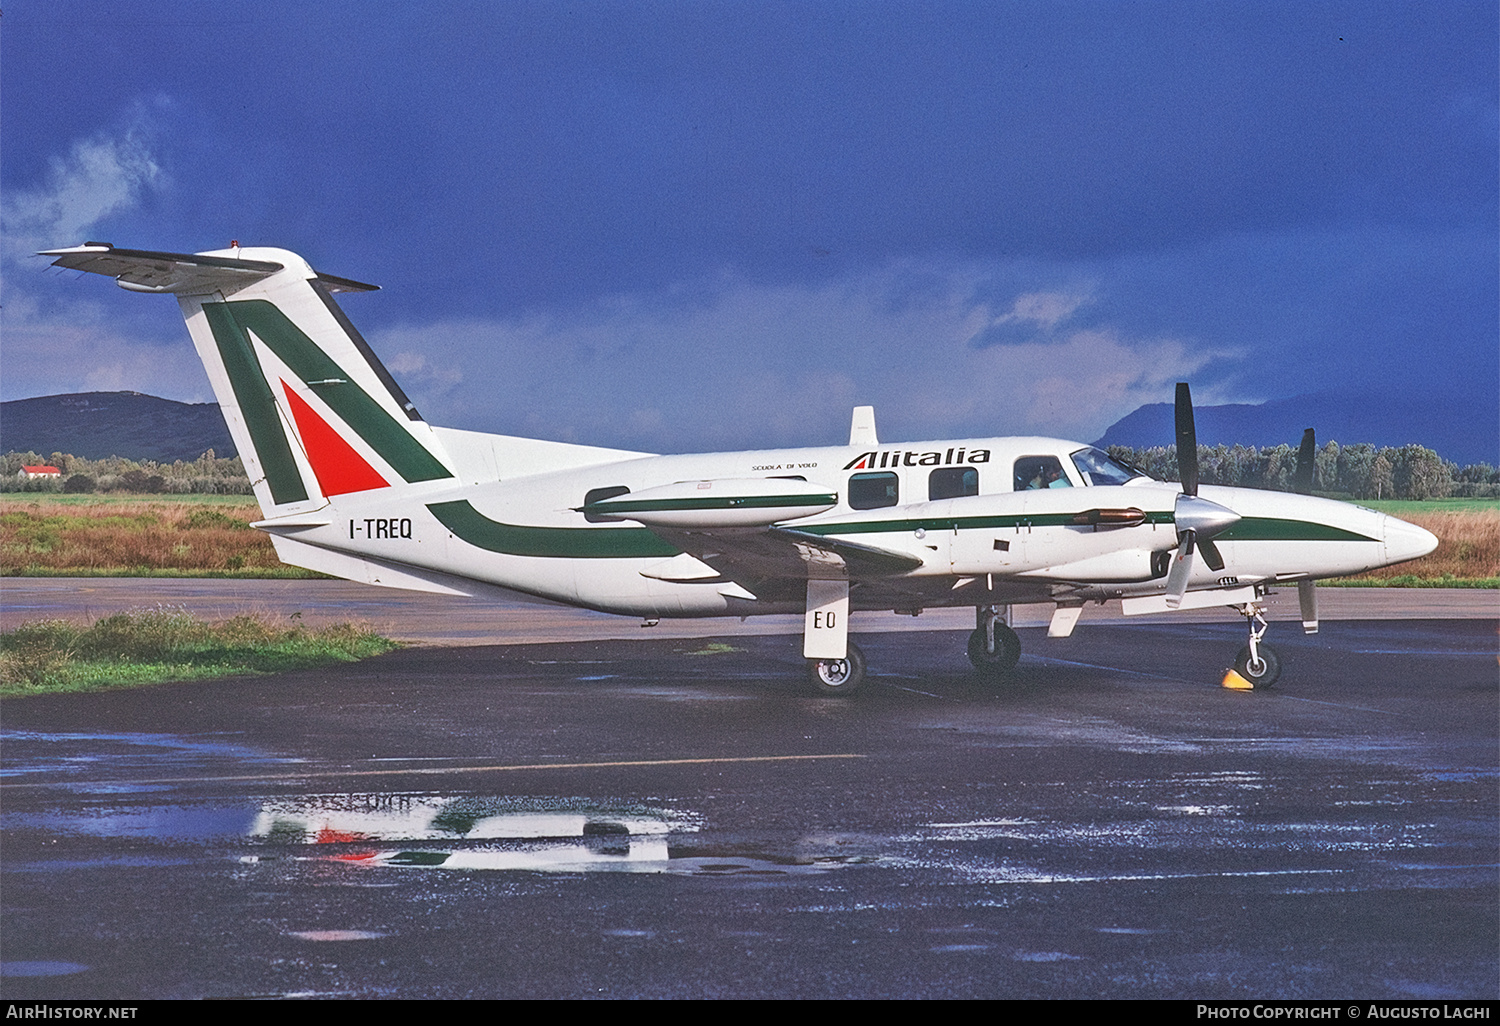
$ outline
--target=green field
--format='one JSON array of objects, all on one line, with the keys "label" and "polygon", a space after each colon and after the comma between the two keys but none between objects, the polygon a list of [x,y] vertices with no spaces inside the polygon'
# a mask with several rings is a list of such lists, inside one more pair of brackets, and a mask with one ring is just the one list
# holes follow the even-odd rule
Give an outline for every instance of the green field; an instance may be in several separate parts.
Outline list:
[{"label": "green field", "polygon": [[1500,512],[1500,498],[1445,498],[1426,500],[1361,500],[1356,504],[1399,517],[1414,514],[1477,512]]}]

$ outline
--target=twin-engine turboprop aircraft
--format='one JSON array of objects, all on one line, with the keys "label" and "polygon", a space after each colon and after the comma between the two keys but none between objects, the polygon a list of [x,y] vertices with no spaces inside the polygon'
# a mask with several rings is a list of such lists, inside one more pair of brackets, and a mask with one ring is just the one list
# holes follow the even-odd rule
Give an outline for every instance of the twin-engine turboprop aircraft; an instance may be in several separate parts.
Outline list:
[{"label": "twin-engine turboprop aircraft", "polygon": [[[926,607],[973,606],[977,615],[967,654],[981,675],[997,679],[1017,664],[1021,640],[1006,622],[1012,603],[1054,603],[1049,636],[1069,636],[1086,602],[1120,598],[1126,615],[1225,604],[1245,616],[1250,637],[1234,663],[1239,686],[1270,686],[1281,673],[1259,602],[1273,584],[1296,583],[1306,630],[1317,630],[1315,581],[1417,558],[1437,546],[1429,532],[1378,512],[1307,495],[1199,485],[1192,407],[1186,384],[1177,389],[1178,484],[1159,483],[1088,445],[1051,438],[1015,437],[881,445],[871,407],[855,408],[848,446],[663,456],[429,426],[337,305],[333,294],[376,287],[319,273],[294,253],[261,247],[178,255],[90,244],[46,252],[58,266],[108,275],[129,291],[175,294],[250,478],[279,558],[290,564],[376,585],[462,595],[513,592],[643,619],[805,613],[804,654],[817,690],[851,692],[864,677],[865,658],[848,639],[851,609],[916,613]],[[1311,490],[1312,440],[1305,436],[1297,487]]]}]

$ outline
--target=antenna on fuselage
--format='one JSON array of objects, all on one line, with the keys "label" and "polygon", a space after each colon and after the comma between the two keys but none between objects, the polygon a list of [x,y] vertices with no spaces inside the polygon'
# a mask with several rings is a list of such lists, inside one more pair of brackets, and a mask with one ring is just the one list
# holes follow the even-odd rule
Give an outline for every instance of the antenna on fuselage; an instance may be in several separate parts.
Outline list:
[{"label": "antenna on fuselage", "polygon": [[874,406],[860,406],[854,408],[852,416],[849,442],[849,446],[879,446],[876,431]]}]

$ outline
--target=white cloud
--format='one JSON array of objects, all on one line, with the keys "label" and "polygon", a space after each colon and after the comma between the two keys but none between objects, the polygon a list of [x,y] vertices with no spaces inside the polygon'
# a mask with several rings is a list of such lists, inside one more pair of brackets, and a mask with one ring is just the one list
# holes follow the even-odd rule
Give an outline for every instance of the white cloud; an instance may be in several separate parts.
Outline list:
[{"label": "white cloud", "polygon": [[91,227],[108,216],[136,206],[142,193],[161,184],[165,175],[151,150],[152,126],[147,108],[140,104],[120,131],[99,134],[75,141],[67,156],[53,158],[46,183],[37,189],[9,192],[0,208],[8,257],[29,256],[38,249],[81,243]]},{"label": "white cloud", "polygon": [[195,360],[181,358],[182,328],[175,307],[161,309],[161,332],[138,335],[122,324],[150,326],[151,313],[142,309],[126,322],[114,313],[121,299],[134,303],[136,297],[115,296],[98,289],[78,289],[49,272],[36,250],[86,242],[102,220],[137,209],[144,195],[164,185],[165,173],[152,148],[153,130],[151,105],[137,104],[118,128],[75,141],[65,156],[53,158],[44,181],[31,189],[8,189],[0,206],[0,269],[4,282],[3,318],[6,395],[16,397],[86,390],[146,390],[186,401],[206,401],[211,397],[206,375]]},{"label": "white cloud", "polygon": [[994,319],[993,324],[1030,324],[1050,331],[1071,317],[1076,310],[1092,300],[1088,294],[1075,294],[1063,292],[1035,292],[1017,296],[1009,313]]}]

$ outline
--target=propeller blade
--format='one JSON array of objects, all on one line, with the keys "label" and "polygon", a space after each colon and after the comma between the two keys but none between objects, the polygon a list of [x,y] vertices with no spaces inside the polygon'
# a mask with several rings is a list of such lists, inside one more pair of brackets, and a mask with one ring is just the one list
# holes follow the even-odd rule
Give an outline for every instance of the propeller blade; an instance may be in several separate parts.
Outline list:
[{"label": "propeller blade", "polygon": [[1195,424],[1189,385],[1184,381],[1176,384],[1175,411],[1176,447],[1179,473],[1183,494],[1193,496],[1197,495],[1199,474]]},{"label": "propeller blade", "polygon": [[1302,494],[1311,494],[1315,467],[1315,457],[1316,445],[1314,428],[1309,427],[1304,431],[1298,452],[1296,469],[1293,481],[1293,491]]},{"label": "propeller blade", "polygon": [[1318,619],[1316,583],[1310,580],[1298,582],[1298,594],[1302,621],[1305,635],[1318,633]]},{"label": "propeller blade", "polygon": [[1206,538],[1198,542],[1198,547],[1202,554],[1206,565],[1215,572],[1222,571],[1225,565],[1223,558],[1213,541]]},{"label": "propeller blade", "polygon": [[1192,572],[1195,541],[1195,532],[1190,529],[1181,533],[1179,537],[1179,546],[1169,568],[1166,586],[1166,605],[1171,608],[1178,608],[1187,589],[1188,582]]}]

